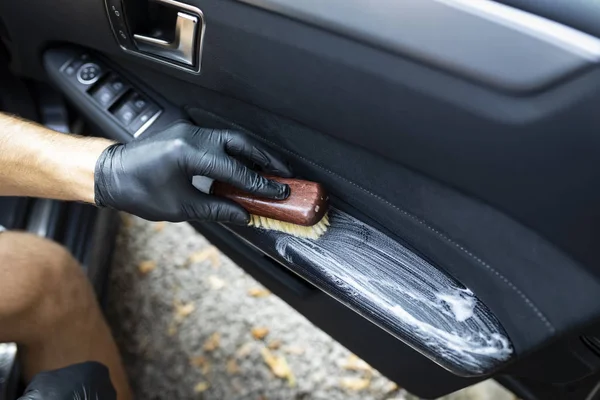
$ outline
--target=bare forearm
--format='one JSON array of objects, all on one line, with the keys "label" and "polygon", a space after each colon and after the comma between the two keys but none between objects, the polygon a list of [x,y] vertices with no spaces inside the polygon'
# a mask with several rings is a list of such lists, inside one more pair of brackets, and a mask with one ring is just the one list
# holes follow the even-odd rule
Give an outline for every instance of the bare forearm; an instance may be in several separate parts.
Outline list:
[{"label": "bare forearm", "polygon": [[94,172],[96,161],[103,150],[113,142],[97,138],[88,138],[58,133],[32,123],[0,113],[0,196],[26,196],[89,202],[94,203]]}]

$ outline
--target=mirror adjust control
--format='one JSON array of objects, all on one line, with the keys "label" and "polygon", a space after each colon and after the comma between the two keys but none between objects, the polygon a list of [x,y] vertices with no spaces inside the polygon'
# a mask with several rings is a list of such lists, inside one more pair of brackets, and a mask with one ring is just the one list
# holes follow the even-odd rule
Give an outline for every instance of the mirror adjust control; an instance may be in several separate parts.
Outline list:
[{"label": "mirror adjust control", "polygon": [[92,63],[86,63],[80,67],[77,76],[78,81],[82,84],[86,85],[90,85],[96,82],[100,77],[102,73],[102,69],[98,64]]},{"label": "mirror adjust control", "polygon": [[115,112],[115,117],[127,128],[130,124],[138,114],[129,102],[128,102],[121,105]]}]

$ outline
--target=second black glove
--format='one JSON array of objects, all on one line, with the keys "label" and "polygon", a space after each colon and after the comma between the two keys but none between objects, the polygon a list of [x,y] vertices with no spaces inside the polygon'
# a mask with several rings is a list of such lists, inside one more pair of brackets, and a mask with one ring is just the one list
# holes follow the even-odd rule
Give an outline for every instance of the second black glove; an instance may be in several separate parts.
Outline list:
[{"label": "second black glove", "polygon": [[40,373],[33,378],[32,382],[28,385],[24,395],[17,400],[71,400],[75,399],[106,400],[116,400],[116,392],[111,382],[108,369],[102,364],[95,362],[86,362],[59,369]]}]

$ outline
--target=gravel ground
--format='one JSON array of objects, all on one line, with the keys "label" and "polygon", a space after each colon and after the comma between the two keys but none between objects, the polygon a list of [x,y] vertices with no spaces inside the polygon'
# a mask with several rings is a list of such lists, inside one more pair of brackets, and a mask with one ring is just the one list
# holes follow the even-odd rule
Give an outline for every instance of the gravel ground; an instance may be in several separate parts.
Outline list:
[{"label": "gravel ground", "polygon": [[[416,399],[368,366],[278,298],[270,294],[259,284],[186,224],[152,223],[124,214],[110,282],[108,317],[121,351],[138,399],[253,399],[257,400],[292,399],[378,399]],[[513,400],[512,396],[490,381],[446,397],[453,400]]]}]

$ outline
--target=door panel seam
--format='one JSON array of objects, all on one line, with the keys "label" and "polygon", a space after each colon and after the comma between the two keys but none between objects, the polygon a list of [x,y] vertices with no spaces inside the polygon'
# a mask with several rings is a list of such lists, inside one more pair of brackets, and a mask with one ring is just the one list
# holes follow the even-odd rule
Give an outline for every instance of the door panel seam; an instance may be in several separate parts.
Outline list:
[{"label": "door panel seam", "polygon": [[[315,166],[331,175],[339,178],[398,211],[426,228],[465,254],[479,264],[494,274],[499,278],[524,301],[527,306],[531,309],[545,326],[551,334],[555,334],[555,329],[548,319],[530,299],[526,294],[517,287],[507,278],[488,263],[483,260],[465,247],[444,233],[428,224],[426,221],[395,205],[385,199],[343,176],[342,176],[299,154],[248,130],[243,127],[225,120],[230,124],[243,131],[285,152],[303,160]],[[209,112],[216,117],[221,119],[223,118]]]}]

